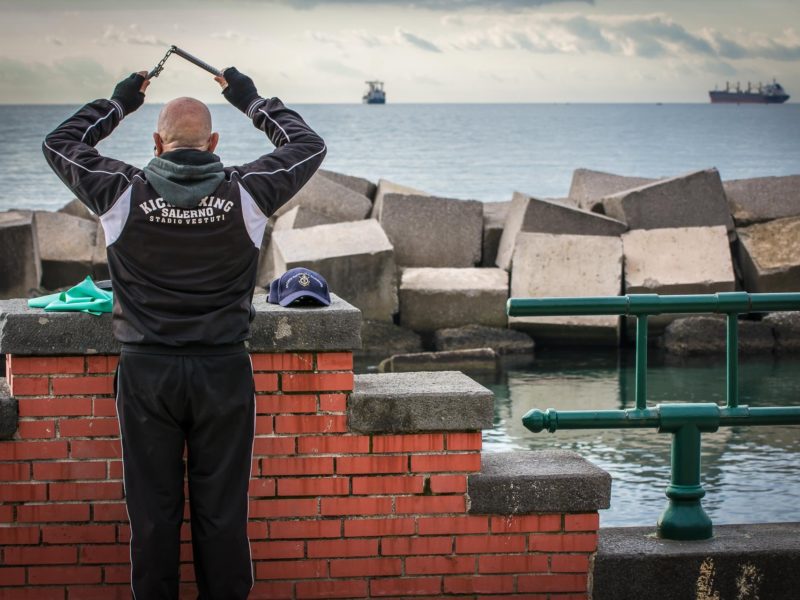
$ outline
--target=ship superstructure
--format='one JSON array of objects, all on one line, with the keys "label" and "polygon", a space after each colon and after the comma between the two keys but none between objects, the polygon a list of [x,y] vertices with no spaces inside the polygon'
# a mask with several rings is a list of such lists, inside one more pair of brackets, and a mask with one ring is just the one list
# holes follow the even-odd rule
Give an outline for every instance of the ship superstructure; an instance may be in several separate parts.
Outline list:
[{"label": "ship superstructure", "polygon": [[369,87],[366,93],[364,94],[362,99],[365,104],[386,104],[386,94],[384,90],[384,82],[380,81],[365,81]]}]

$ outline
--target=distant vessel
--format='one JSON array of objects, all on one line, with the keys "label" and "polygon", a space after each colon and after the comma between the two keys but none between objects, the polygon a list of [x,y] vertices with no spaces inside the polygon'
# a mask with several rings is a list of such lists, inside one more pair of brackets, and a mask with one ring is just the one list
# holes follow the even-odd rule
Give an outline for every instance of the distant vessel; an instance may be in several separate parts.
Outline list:
[{"label": "distant vessel", "polygon": [[386,95],[383,88],[384,82],[380,81],[367,81],[369,88],[362,98],[364,104],[386,104]]},{"label": "distant vessel", "polygon": [[790,98],[782,86],[773,79],[772,84],[763,85],[759,83],[756,89],[748,82],[746,90],[742,90],[739,83],[737,82],[735,89],[731,89],[729,82],[726,82],[726,87],[724,91],[717,90],[709,91],[709,94],[711,103],[733,103],[737,104],[748,103],[781,104]]}]

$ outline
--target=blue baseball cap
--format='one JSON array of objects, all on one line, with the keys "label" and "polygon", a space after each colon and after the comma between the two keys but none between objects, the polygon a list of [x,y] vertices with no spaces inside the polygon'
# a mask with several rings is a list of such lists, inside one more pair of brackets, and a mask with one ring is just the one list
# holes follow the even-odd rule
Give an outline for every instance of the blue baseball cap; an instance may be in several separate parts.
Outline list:
[{"label": "blue baseball cap", "polygon": [[286,307],[295,302],[306,304],[319,304],[327,306],[331,304],[327,281],[321,275],[309,269],[298,267],[289,270],[271,282],[268,297],[268,302]]}]

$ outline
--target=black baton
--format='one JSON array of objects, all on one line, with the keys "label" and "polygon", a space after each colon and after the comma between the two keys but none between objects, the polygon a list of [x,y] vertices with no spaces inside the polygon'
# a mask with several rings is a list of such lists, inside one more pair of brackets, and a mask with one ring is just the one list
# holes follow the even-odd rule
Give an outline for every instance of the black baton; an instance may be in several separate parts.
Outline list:
[{"label": "black baton", "polygon": [[158,64],[147,76],[148,80],[154,77],[158,77],[163,69],[164,64],[171,54],[174,53],[182,57],[188,61],[216,76],[221,76],[222,72],[214,67],[183,50],[174,45],[172,45]]}]

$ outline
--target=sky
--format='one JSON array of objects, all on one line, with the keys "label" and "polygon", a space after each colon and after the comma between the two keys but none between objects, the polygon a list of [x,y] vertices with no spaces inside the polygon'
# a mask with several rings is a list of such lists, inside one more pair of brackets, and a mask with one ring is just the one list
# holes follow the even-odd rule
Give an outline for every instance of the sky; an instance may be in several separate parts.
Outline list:
[{"label": "sky", "polygon": [[[395,0],[137,0],[0,0],[0,103],[79,103],[95,97],[108,97],[116,82],[132,71],[152,69],[172,43],[219,68],[234,66],[254,78],[262,95],[300,103],[359,103],[369,78],[385,81],[388,102],[559,102],[708,102],[708,90],[734,83],[780,81],[795,101],[800,100],[800,2],[794,0]],[[211,102],[223,101],[210,75],[173,55],[148,92],[148,101],[162,102],[183,94]]]}]

